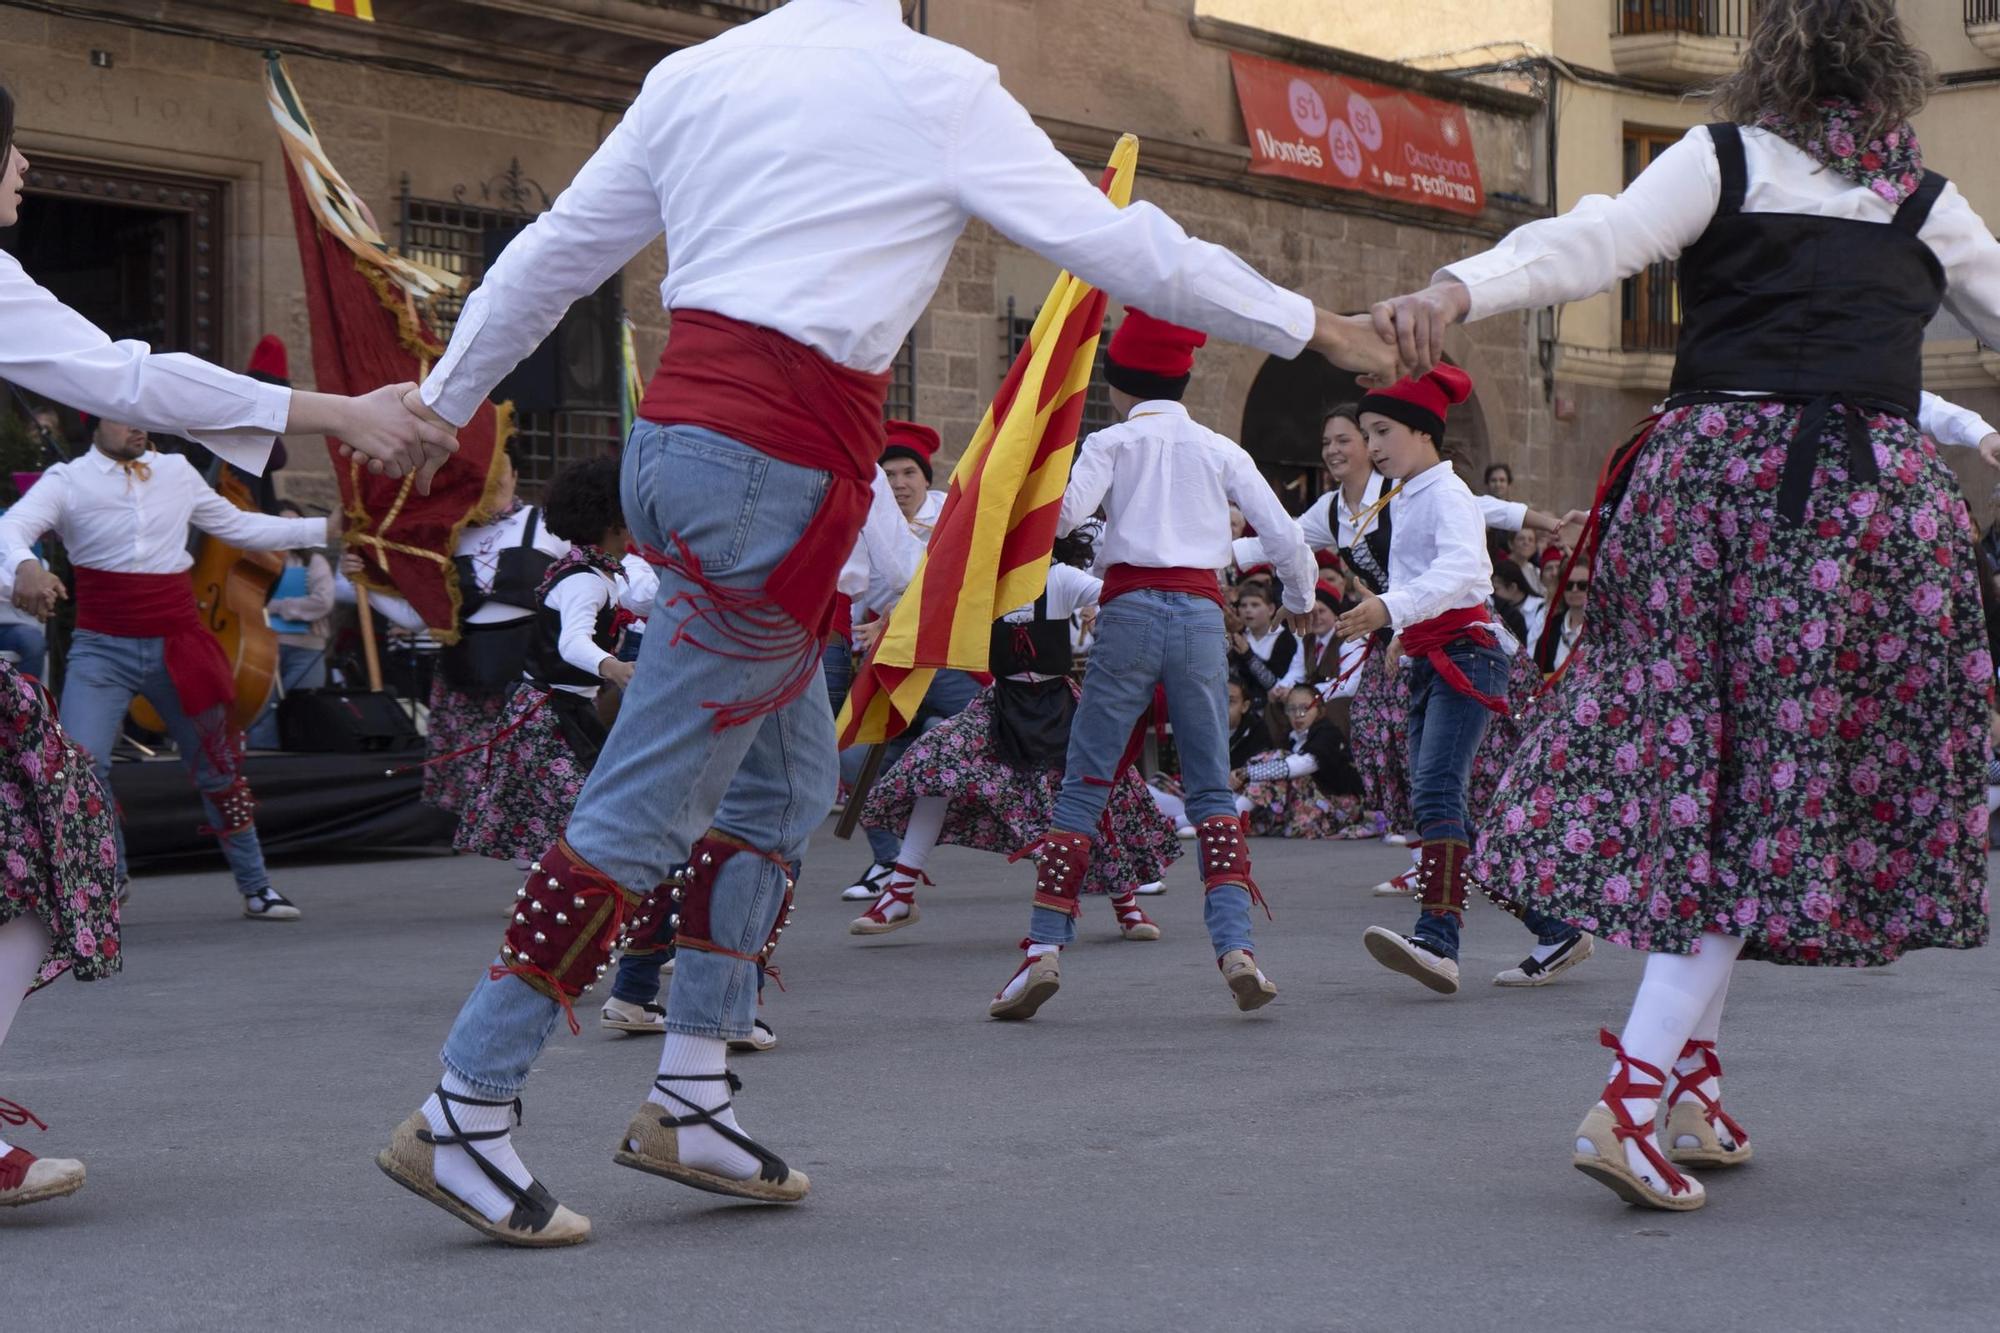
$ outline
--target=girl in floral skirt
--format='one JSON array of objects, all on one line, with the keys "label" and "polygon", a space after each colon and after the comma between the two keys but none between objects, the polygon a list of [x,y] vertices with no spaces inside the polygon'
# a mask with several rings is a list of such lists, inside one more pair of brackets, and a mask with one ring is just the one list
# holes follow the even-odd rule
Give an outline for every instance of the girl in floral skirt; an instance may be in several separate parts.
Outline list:
[{"label": "girl in floral skirt", "polygon": [[566,467],[551,483],[544,512],[550,532],[574,545],[548,568],[538,588],[535,635],[529,647],[525,672],[483,754],[483,778],[462,806],[454,847],[504,860],[538,857],[561,833],[608,731],[595,705],[602,684],[624,687],[631,679],[635,665],[617,659],[612,630],[623,576],[619,559],[629,540],[620,504],[617,462],[603,458]]},{"label": "girl in floral skirt", "polygon": [[1717,1039],[1732,966],[1739,956],[1798,966],[1883,965],[1916,948],[1975,948],[1989,937],[1984,835],[1985,703],[1994,681],[1981,621],[1970,520],[1953,475],[1918,429],[1924,328],[1944,301],[1985,342],[2000,346],[2000,242],[1951,185],[1929,170],[1909,122],[1930,89],[1929,61],[1907,41],[1892,0],[1770,0],[1758,6],[1743,65],[1717,96],[1724,122],[1691,130],[1615,199],[1588,198],[1568,215],[1523,226],[1492,251],[1444,269],[1429,289],[1376,307],[1377,324],[1412,363],[1433,361],[1448,322],[1581,299],[1654,262],[1679,258],[1683,327],[1667,410],[1624,454],[1623,485],[1602,498],[1586,636],[1503,780],[1485,824],[1476,870],[1489,891],[1651,954],[1623,1035],[1600,1034],[1616,1057],[1611,1082],[1575,1134],[1575,1165],[1632,1204],[1679,1211],[1703,1206],[1706,1191],[1681,1166],[1732,1167],[1751,1157],[1749,1134],[1722,1109]]},{"label": "girl in floral skirt", "polygon": [[1334,722],[1321,716],[1321,702],[1317,688],[1301,684],[1289,691],[1285,711],[1291,727],[1286,750],[1261,752],[1231,773],[1230,784],[1238,793],[1238,809],[1246,815],[1250,834],[1309,839],[1365,838],[1379,835],[1379,827],[1363,806],[1362,783],[1352,761],[1347,739]]},{"label": "girl in floral skirt", "polygon": [[[869,793],[863,822],[901,833],[902,853],[876,902],[849,926],[850,933],[869,937],[901,930],[920,919],[915,895],[931,850],[939,841],[1010,855],[1034,843],[1049,827],[1061,782],[1077,690],[1070,678],[1070,615],[1097,607],[1101,582],[1083,571],[1093,556],[1089,539],[1074,535],[1057,540],[1043,597],[995,622],[989,665],[997,680],[962,712],[923,734]],[[1136,889],[1161,879],[1165,867],[1182,854],[1173,821],[1161,813],[1134,769],[1120,772],[1105,813],[1106,829],[1081,891],[1107,895],[1124,939],[1158,940],[1161,932],[1137,903]]]}]

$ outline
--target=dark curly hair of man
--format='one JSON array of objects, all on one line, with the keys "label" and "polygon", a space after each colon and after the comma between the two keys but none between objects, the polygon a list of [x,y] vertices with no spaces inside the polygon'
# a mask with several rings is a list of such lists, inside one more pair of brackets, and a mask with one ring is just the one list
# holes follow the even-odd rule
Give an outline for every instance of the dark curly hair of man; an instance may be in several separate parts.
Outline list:
[{"label": "dark curly hair of man", "polygon": [[619,464],[613,459],[596,459],[565,466],[551,481],[543,506],[544,522],[551,533],[578,546],[599,543],[607,532],[625,526],[620,497]]}]

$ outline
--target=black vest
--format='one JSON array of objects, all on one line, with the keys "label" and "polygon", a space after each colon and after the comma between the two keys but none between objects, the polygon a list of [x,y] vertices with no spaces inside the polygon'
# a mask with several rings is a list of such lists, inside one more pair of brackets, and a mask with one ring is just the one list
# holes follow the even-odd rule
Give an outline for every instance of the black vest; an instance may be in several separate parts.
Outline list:
[{"label": "black vest", "polygon": [[1032,672],[1050,677],[1067,675],[1073,664],[1070,624],[1067,619],[1053,620],[1047,617],[1047,588],[1033,603],[1032,618],[1024,622],[997,620],[992,624],[988,672],[997,679]]},{"label": "black vest", "polygon": [[1709,401],[1725,391],[1764,391],[1764,397],[1804,404],[1777,498],[1780,511],[1794,523],[1802,520],[1814,462],[1833,406],[1844,404],[1851,474],[1860,481],[1877,476],[1863,418],[1877,412],[1915,418],[1921,393],[1923,332],[1941,304],[1946,282],[1940,261],[1917,236],[1946,180],[1930,171],[1888,224],[1800,214],[1743,212],[1749,179],[1740,132],[1735,124],[1710,125],[1721,177],[1719,206],[1706,231],[1679,259],[1682,319],[1669,405]]},{"label": "black vest", "polygon": [[[584,672],[562,656],[559,649],[562,621],[560,611],[544,602],[538,602],[534,618],[535,632],[527,656],[526,669],[529,679],[542,684],[586,687],[603,685],[603,679],[594,672]],[[615,606],[609,600],[598,614],[592,633],[593,639],[608,657],[613,654],[612,632],[615,621]],[[598,571],[589,566],[580,564],[559,575],[549,588],[551,592],[565,580],[582,575],[596,575]]]},{"label": "black vest", "polygon": [[[1344,564],[1353,569],[1370,592],[1378,596],[1387,590],[1391,531],[1390,505],[1383,504],[1368,531],[1364,533],[1359,547],[1338,547],[1337,552]],[[1334,527],[1337,535],[1339,495],[1336,491],[1333,503],[1336,508]],[[1385,490],[1389,487],[1385,479]]]},{"label": "black vest", "polygon": [[528,509],[520,543],[500,553],[492,587],[483,591],[479,586],[474,559],[467,554],[454,557],[461,597],[461,616],[468,616],[491,600],[527,609],[536,606],[536,591],[555,558],[535,547],[536,531],[541,518],[538,506]]},{"label": "black vest", "polygon": [[460,592],[460,639],[441,653],[440,668],[447,684],[463,692],[485,693],[509,691],[521,678],[535,634],[532,616],[496,623],[468,624],[466,618],[491,600],[526,609],[536,607],[538,585],[555,559],[534,545],[540,509],[529,508],[520,543],[501,552],[491,590],[479,589],[473,558],[463,554],[454,558]]}]

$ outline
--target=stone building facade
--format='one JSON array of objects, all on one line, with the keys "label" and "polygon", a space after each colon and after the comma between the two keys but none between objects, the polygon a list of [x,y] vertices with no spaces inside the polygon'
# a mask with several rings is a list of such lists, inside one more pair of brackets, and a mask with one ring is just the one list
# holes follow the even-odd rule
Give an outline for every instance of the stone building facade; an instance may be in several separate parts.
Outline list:
[{"label": "stone building facade", "polygon": [[[653,61],[774,5],[640,0],[382,0],[370,25],[271,0],[66,0],[59,12],[34,0],[0,0],[0,71],[20,102],[18,140],[35,163],[24,225],[8,243],[59,293],[130,325],[112,330],[240,365],[259,335],[275,331],[292,346],[294,381],[310,385],[309,335],[281,158],[263,101],[263,49],[278,47],[331,156],[372,207],[383,231],[417,252],[476,272],[503,236],[557,193],[603,137]],[[1542,169],[1533,97],[1363,57],[1216,17],[1195,0],[924,0],[912,20],[990,60],[1059,146],[1093,176],[1121,131],[1141,136],[1139,194],[1323,305],[1348,310],[1423,283],[1437,266],[1480,246],[1536,211]],[[1464,104],[1489,204],[1472,218],[1255,174],[1231,77],[1230,52],[1247,51]],[[1054,268],[975,222],[898,364],[898,408],[939,427],[950,459],[971,435],[1008,362],[1014,320],[1031,321]],[[1297,506],[1316,494],[1318,413],[1351,386],[1325,366],[1275,362],[1246,348],[1218,345],[1205,352],[1189,402],[1202,419],[1242,436]],[[1551,432],[1549,399],[1522,330],[1499,320],[1459,338],[1452,350],[1481,386],[1459,435],[1469,457],[1520,460]],[[561,406],[526,414],[525,465],[532,481],[563,457],[615,440],[615,406]],[[655,359],[667,328],[656,294],[666,256],[656,246],[627,266],[614,299],[633,322],[642,368]],[[332,485],[317,447],[297,441],[281,489],[323,500]],[[566,358],[585,387],[602,384],[603,342],[586,336]]]}]

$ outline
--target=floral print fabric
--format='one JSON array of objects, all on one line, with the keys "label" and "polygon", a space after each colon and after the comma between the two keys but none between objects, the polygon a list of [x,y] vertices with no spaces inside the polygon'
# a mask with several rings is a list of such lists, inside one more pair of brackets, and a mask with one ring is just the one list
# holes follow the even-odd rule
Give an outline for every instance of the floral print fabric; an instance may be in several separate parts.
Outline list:
[{"label": "floral print fabric", "polygon": [[1380,811],[1390,832],[1411,833],[1416,826],[1409,790],[1407,724],[1410,696],[1407,678],[1396,663],[1385,664],[1385,653],[1377,648],[1360,669],[1360,682],[1350,704],[1350,734],[1354,764],[1364,780],[1366,809]]},{"label": "floral print fabric", "polygon": [[467,792],[476,792],[483,779],[487,756],[480,749],[457,753],[480,744],[500,728],[511,690],[475,693],[459,690],[446,682],[441,674],[433,679],[429,702],[427,750],[432,759],[423,769],[423,799],[428,803],[457,814],[467,802]]},{"label": "floral print fabric", "polygon": [[[1242,794],[1251,807],[1247,814],[1250,835],[1306,839],[1361,839],[1380,837],[1387,829],[1379,813],[1366,810],[1361,796],[1328,796],[1320,791],[1313,775],[1272,780],[1246,782]],[[1286,758],[1286,751],[1268,751],[1252,757],[1252,762]]]},{"label": "floral print fabric", "polygon": [[1862,140],[1861,128],[1870,118],[1861,106],[1844,100],[1829,99],[1821,103],[1819,122],[1805,126],[1770,113],[1759,120],[1758,127],[1770,130],[1824,166],[1877,194],[1889,203],[1898,205],[1918,188],[1926,171],[1916,133],[1907,123],[1891,125],[1873,139]]},{"label": "floral print fabric", "polygon": [[589,773],[564,736],[556,712],[544,689],[526,685],[515,689],[498,724],[485,734],[490,737],[505,732],[489,749],[473,755],[465,771],[468,783],[454,842],[455,849],[507,860],[538,857],[550,848],[563,831]]},{"label": "floral print fabric", "polygon": [[0,660],[0,925],[29,913],[39,919],[51,938],[50,951],[35,979],[38,988],[69,970],[80,980],[95,980],[117,972],[122,965],[113,812],[86,756],[60,728],[40,687]]},{"label": "floral print fabric", "polygon": [[[1021,772],[996,759],[991,741],[993,691],[982,691],[964,711],[925,732],[869,791],[863,813],[864,825],[904,833],[916,797],[939,796],[951,799],[939,842],[1010,855],[1048,832],[1064,773],[1059,765]],[[1183,854],[1172,821],[1162,814],[1135,770],[1122,771],[1111,794],[1081,892],[1118,894],[1161,878],[1166,867]]]},{"label": "floral print fabric", "polygon": [[1989,936],[1985,859],[1986,698],[1993,685],[1967,511],[1950,470],[1908,421],[1877,415],[1867,425],[1882,477],[1872,484],[1848,478],[1839,421],[1829,423],[1803,525],[1778,520],[1773,503],[1798,407],[1757,401],[1683,408],[1665,415],[1637,459],[1594,566],[1587,635],[1557,690],[1545,697],[1484,821],[1474,871],[1488,890],[1625,946],[1688,954],[1704,930],[1743,936],[1746,956],[1793,964],[1876,965],[1922,947],[1975,948]]}]

